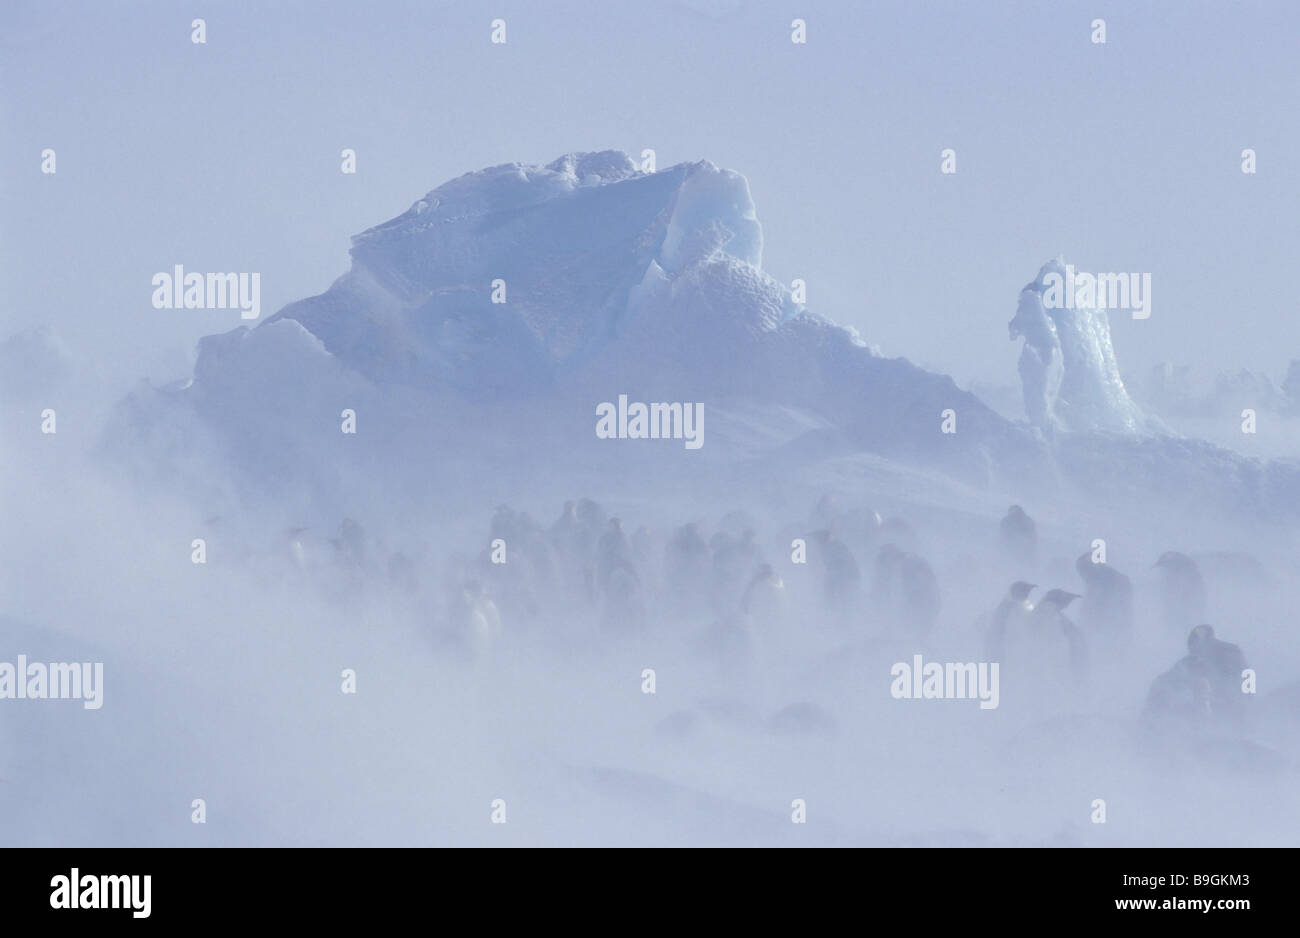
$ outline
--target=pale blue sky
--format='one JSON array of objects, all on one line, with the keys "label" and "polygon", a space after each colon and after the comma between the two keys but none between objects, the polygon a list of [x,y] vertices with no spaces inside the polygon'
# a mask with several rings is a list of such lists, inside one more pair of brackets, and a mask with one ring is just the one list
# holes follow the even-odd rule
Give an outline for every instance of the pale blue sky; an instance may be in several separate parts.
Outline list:
[{"label": "pale blue sky", "polygon": [[[430,188],[467,171],[506,161],[547,162],[567,150],[655,148],[661,165],[704,158],[747,175],[766,237],[765,267],[781,280],[806,279],[811,308],[859,328],[869,342],[957,376],[1014,383],[1017,349],[1005,332],[1020,287],[1058,251],[1082,269],[1152,272],[1153,314],[1145,323],[1113,316],[1120,366],[1134,373],[1161,359],[1281,375],[1290,357],[1300,357],[1300,290],[1292,273],[1300,240],[1299,4],[1291,2],[746,2],[742,0],[320,3],[134,2],[52,4],[8,2],[0,42],[0,334],[48,321],[79,354],[101,357],[109,381],[180,377],[198,336],[238,326],[238,312],[153,310],[149,277],[180,262],[191,269],[261,271],[263,317],[292,300],[323,291],[347,267],[348,236],[400,213]],[[343,147],[359,151],[358,176],[338,172]],[[58,176],[39,174],[40,150],[57,149]],[[939,151],[957,149],[958,175],[939,174]],[[508,44],[489,44],[491,18],[508,20]],[[189,22],[207,18],[208,44],[191,45]],[[1258,150],[1258,175],[1240,173],[1242,148]],[[808,21],[808,45],[790,43],[790,20]],[[1109,43],[1092,45],[1089,23],[1105,17]]]}]

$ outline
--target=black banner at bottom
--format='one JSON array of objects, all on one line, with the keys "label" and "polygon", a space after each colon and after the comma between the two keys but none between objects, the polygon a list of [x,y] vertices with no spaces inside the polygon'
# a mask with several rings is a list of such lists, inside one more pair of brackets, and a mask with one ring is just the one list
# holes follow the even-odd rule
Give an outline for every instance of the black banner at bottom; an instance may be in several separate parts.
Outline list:
[{"label": "black banner at bottom", "polygon": [[495,925],[515,914],[531,924],[560,915],[586,918],[611,912],[630,924],[645,915],[725,916],[731,922],[751,914],[765,919],[786,909],[796,916],[839,915],[913,915],[922,910],[927,925],[948,922],[1032,922],[1047,914],[1072,918],[1184,922],[1192,915],[1229,925],[1255,913],[1284,914],[1295,855],[1291,850],[1201,849],[1011,849],[762,851],[758,850],[574,850],[300,849],[68,849],[4,850],[1,894],[6,924],[76,918],[80,924],[114,921],[128,926],[279,922],[370,925],[405,921],[413,912],[442,910],[491,915]]}]

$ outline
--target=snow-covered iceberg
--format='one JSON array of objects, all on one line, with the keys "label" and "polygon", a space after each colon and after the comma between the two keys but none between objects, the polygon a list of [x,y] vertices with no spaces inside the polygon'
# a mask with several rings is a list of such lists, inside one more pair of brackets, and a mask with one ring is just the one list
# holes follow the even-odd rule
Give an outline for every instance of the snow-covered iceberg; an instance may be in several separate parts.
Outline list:
[{"label": "snow-covered iceberg", "polygon": [[[193,380],[137,390],[119,411],[123,422],[108,437],[140,478],[177,475],[176,467],[217,461],[228,496],[259,492],[333,505],[368,496],[372,507],[399,511],[398,500],[483,485],[485,498],[563,477],[568,492],[588,481],[620,488],[725,485],[742,466],[749,477],[791,478],[812,464],[870,455],[873,478],[891,477],[908,498],[937,490],[938,480],[1002,497],[1073,489],[1096,499],[1177,499],[1267,518],[1293,518],[1300,510],[1300,474],[1292,463],[1262,463],[1223,449],[1174,437],[1132,400],[1121,379],[1104,308],[1043,304],[1044,279],[1062,265],[1051,261],[1022,292],[1010,333],[1025,340],[1020,365],[1029,423],[1006,419],[944,376],[878,353],[855,333],[795,304],[790,289],[762,270],[762,233],[745,177],[707,162],[685,163],[647,174],[622,152],[570,153],[545,166],[507,164],[464,175],[429,192],[404,213],[353,238],[351,268],[323,294],[289,304],[262,324],[201,340]],[[595,434],[595,406],[621,395],[635,401],[704,402],[708,429],[703,449],[612,445]],[[355,412],[359,434],[341,437],[340,415]]]},{"label": "snow-covered iceberg", "polygon": [[[634,400],[705,401],[710,415],[709,442],[700,458],[714,465],[762,456],[754,426],[787,428],[762,441],[775,449],[812,428],[835,435],[841,448],[931,467],[983,487],[1043,475],[1047,451],[1028,429],[1008,422],[946,377],[876,353],[853,332],[796,305],[789,288],[762,271],[762,233],[745,177],[702,161],[645,173],[623,152],[568,154],[545,166],[503,165],[464,175],[424,195],[406,212],[353,238],[352,267],[323,294],[287,305],[264,323],[201,341],[193,381],[164,390],[139,392],[128,408],[136,424],[156,413],[180,435],[199,432],[265,484],[298,465],[319,466],[322,451],[339,460],[337,414],[364,401],[365,434],[383,436],[392,465],[446,467],[447,447],[417,445],[452,435],[458,459],[488,453],[497,461],[547,450],[543,458],[630,473],[659,473],[668,453],[640,450],[624,463],[594,436],[594,404],[626,393]],[[941,433],[944,411],[956,414],[958,433]]]}]

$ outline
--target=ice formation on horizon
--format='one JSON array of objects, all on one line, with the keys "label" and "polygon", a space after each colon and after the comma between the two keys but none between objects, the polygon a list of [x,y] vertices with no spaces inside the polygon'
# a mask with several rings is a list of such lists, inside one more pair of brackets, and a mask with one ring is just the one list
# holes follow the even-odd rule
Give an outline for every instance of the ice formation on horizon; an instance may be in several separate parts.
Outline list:
[{"label": "ice formation on horizon", "polygon": [[1025,339],[1018,364],[1026,414],[1031,424],[1045,432],[1098,430],[1135,434],[1148,428],[1149,420],[1129,395],[1117,365],[1106,308],[1094,304],[1055,308],[1044,305],[1045,279],[1054,273],[1065,281],[1065,262],[1059,257],[1044,264],[1033,281],[1022,288],[1015,317],[1008,324],[1011,339]]}]

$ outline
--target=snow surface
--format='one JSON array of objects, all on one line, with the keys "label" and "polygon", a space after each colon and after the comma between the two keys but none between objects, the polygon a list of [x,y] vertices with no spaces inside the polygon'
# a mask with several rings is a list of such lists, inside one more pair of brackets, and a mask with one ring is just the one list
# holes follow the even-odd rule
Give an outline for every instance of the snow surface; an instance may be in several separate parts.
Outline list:
[{"label": "snow surface", "polygon": [[[1043,310],[1032,283],[1017,311],[1029,422],[1000,415],[950,379],[874,350],[855,333],[793,303],[788,287],[762,270],[762,234],[744,177],[700,161],[645,174],[623,153],[568,154],[546,166],[502,165],[454,179],[353,241],[352,267],[323,294],[290,304],[263,323],[201,340],[192,377],[130,392],[101,435],[63,416],[57,437],[22,432],[38,402],[5,409],[7,530],[0,542],[0,626],[10,647],[36,657],[106,662],[105,708],[95,713],[36,703],[0,713],[0,842],[103,844],[1290,844],[1300,815],[1294,795],[1300,747],[1300,656],[1291,629],[1300,545],[1300,463],[1259,459],[1162,429],[1127,396],[1103,312]],[[1129,646],[1098,645],[1093,683],[1052,700],[1026,699],[1007,681],[1003,707],[988,714],[969,701],[896,701],[887,694],[892,661],[980,659],[977,626],[1015,578],[1080,590],[1074,560],[1100,536],[1135,587],[1137,628]],[[478,658],[447,639],[462,578],[482,564],[496,507],[505,503],[549,526],[565,500],[589,494],[650,542],[640,566],[650,627],[640,635],[611,635],[590,599],[520,600],[517,563],[500,574],[504,639]],[[1246,738],[1149,739],[1137,720],[1150,680],[1181,657],[1187,636],[1162,629],[1156,557],[1172,549],[1200,552],[1207,582],[1207,618],[1261,670],[1260,715]],[[720,544],[752,525],[760,552],[789,581],[791,620],[736,652],[700,642],[717,628],[710,603],[674,614],[681,589],[660,564],[673,529],[690,521]],[[932,566],[943,604],[927,637],[893,635],[869,602],[835,614],[820,605],[818,576],[788,562],[792,539],[827,525],[853,541],[864,578],[872,578],[878,512],[892,537]],[[639,401],[703,401],[707,441],[695,452],[674,441],[598,441],[593,408],[622,394]],[[1018,566],[998,548],[998,520],[1014,500],[1038,520],[1039,556]],[[487,823],[494,797],[509,800],[509,825]],[[190,799],[208,799],[209,824],[189,824]],[[809,825],[789,824],[791,799],[808,799]],[[1111,803],[1111,825],[1088,822],[1096,797]],[[357,669],[359,694],[339,694],[340,669]],[[190,563],[191,538],[206,537],[209,563]],[[657,694],[639,692],[645,667],[658,669]],[[339,433],[343,409],[357,412],[357,435]],[[2,347],[56,349],[51,336]],[[496,279],[506,281],[507,302],[491,302]],[[958,432],[940,432],[951,408]]]}]

